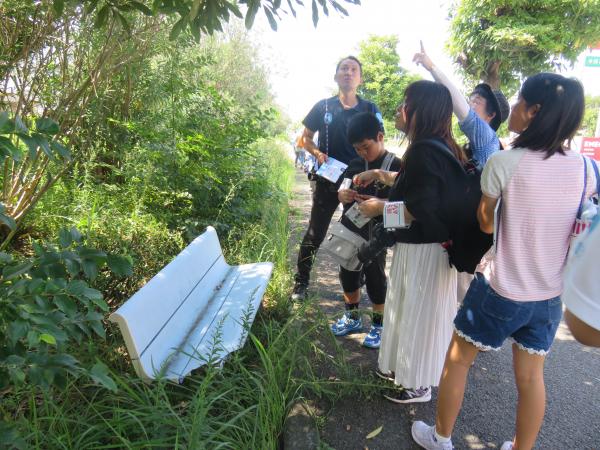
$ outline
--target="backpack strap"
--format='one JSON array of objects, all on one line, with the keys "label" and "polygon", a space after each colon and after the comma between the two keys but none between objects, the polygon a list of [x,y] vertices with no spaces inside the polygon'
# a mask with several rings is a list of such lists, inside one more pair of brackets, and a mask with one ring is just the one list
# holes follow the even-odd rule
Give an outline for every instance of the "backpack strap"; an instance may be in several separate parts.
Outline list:
[{"label": "backpack strap", "polygon": [[388,171],[389,171],[392,163],[395,156],[390,152],[388,152],[383,162],[382,163],[381,170]]},{"label": "backpack strap", "polygon": [[592,164],[596,179],[596,194],[600,199],[600,172],[597,164],[595,160],[590,158],[589,159]]},{"label": "backpack strap", "polygon": [[419,144],[426,144],[436,148],[440,150],[449,158],[453,161],[453,164],[457,165],[463,173],[467,173],[464,166],[457,160],[455,156],[452,152],[447,145],[435,139],[424,139],[416,142],[412,145]]},{"label": "backpack strap", "polygon": [[587,190],[587,162],[585,156],[582,155],[583,164],[584,168],[584,181],[583,188],[578,209],[576,218],[581,219],[582,212],[583,210],[583,205],[585,198],[585,194]]},{"label": "backpack strap", "polygon": [[328,114],[328,100],[326,97],[325,102],[325,114],[324,119],[325,129],[326,149],[325,154],[328,155],[329,151],[329,146],[328,148],[329,140],[329,124],[328,119],[329,121]]}]

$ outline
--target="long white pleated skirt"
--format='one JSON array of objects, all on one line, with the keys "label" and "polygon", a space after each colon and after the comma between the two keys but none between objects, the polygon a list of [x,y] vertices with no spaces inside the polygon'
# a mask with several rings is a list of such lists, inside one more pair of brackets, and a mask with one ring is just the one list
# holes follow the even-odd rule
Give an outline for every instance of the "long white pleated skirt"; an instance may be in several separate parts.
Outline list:
[{"label": "long white pleated skirt", "polygon": [[378,361],[380,370],[386,372],[395,371],[395,383],[406,388],[415,388],[438,385],[444,362],[447,349],[453,333],[453,323],[457,310],[457,271],[450,267],[447,254],[440,244],[411,244],[399,243],[394,246],[384,313],[384,327]]}]

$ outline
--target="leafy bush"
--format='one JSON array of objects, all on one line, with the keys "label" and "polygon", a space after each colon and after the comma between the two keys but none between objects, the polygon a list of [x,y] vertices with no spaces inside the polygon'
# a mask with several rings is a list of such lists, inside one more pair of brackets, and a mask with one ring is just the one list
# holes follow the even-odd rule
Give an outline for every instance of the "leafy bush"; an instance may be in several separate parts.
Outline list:
[{"label": "leafy bush", "polygon": [[111,308],[117,307],[137,290],[172,259],[185,245],[180,232],[171,230],[152,213],[141,208],[139,202],[143,195],[143,188],[137,189],[132,182],[127,186],[84,184],[79,186],[71,184],[69,179],[65,179],[44,197],[23,226],[48,239],[62,226],[75,226],[85,234],[89,246],[100,248],[107,252],[129,255],[133,263],[133,273],[127,277],[115,277],[106,271],[100,272],[98,277],[93,281],[93,287],[103,292]]},{"label": "leafy bush", "polygon": [[106,337],[102,320],[108,308],[101,292],[90,287],[86,280],[95,278],[106,265],[117,276],[131,275],[131,262],[125,257],[109,254],[86,246],[80,233],[76,229],[61,230],[58,245],[33,243],[34,256],[26,259],[16,259],[5,253],[0,253],[0,266],[2,273],[0,280],[0,388],[27,383],[46,389],[52,386],[66,387],[68,376],[87,375],[106,386],[114,389],[115,385],[106,375],[106,369],[100,362],[90,369],[84,368],[70,352],[70,347],[94,336]]},{"label": "leafy bush", "polygon": [[0,179],[2,186],[0,193],[0,200],[2,207],[0,213],[0,221],[10,229],[10,234],[5,227],[0,227],[0,249],[4,249],[16,231],[17,226],[21,219],[26,216],[44,194],[64,171],[71,158],[69,150],[58,140],[59,125],[51,119],[44,117],[31,120],[31,125],[35,125],[35,130],[30,130],[21,117],[17,116],[10,118],[8,112],[4,111],[0,113],[0,160],[4,162],[4,170]]}]

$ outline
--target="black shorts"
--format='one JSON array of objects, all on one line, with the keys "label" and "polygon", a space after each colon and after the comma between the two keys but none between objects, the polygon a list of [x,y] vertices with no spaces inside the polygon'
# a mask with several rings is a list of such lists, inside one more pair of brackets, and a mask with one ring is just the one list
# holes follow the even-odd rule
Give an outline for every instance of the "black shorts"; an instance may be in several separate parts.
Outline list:
[{"label": "black shorts", "polygon": [[359,271],[350,271],[341,267],[339,271],[339,278],[344,292],[349,293],[358,290],[361,286],[361,279],[364,275],[367,293],[370,299],[373,304],[384,304],[387,290],[387,279],[385,273],[385,267],[387,251],[383,251],[379,256],[366,267]]}]

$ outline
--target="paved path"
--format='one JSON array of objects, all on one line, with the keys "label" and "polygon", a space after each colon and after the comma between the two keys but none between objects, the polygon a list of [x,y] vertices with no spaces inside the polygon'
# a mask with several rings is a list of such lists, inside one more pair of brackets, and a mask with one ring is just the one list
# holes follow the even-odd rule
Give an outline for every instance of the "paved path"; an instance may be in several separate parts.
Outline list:
[{"label": "paved path", "polygon": [[[547,406],[545,420],[535,449],[552,450],[600,450],[600,350],[582,346],[575,342],[565,326],[562,324],[547,360],[545,374],[547,393]],[[420,419],[432,422],[435,413],[436,389],[432,401],[426,404],[396,405],[379,396],[370,399],[350,397],[343,398],[332,405],[318,404],[324,417],[321,438],[332,448],[339,450],[351,450],[418,449],[410,437],[410,425],[413,420]],[[470,372],[464,404],[453,437],[455,449],[498,449],[503,441],[511,439],[514,428],[516,393],[512,371],[511,345],[506,344],[501,351],[480,354]],[[317,293],[319,306],[331,319],[343,309],[341,292],[337,276],[337,267],[327,258],[319,254],[310,290]],[[305,175],[297,171],[295,194],[292,206],[296,211],[292,219],[292,238],[299,242],[305,230],[310,210],[310,190]],[[347,358],[367,375],[376,366],[377,352],[360,346],[364,333],[340,339]],[[381,433],[373,439],[366,440],[368,433],[383,425]],[[291,252],[293,257],[297,256],[297,248]],[[368,307],[368,300],[363,306]]]}]

